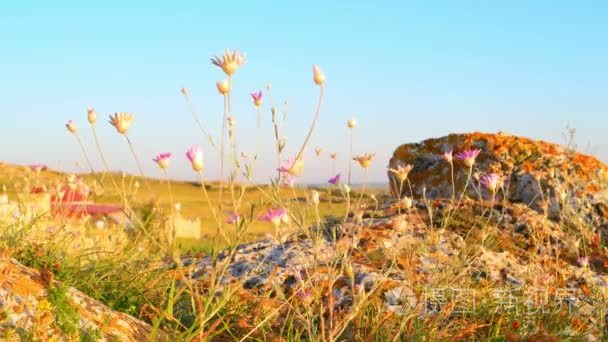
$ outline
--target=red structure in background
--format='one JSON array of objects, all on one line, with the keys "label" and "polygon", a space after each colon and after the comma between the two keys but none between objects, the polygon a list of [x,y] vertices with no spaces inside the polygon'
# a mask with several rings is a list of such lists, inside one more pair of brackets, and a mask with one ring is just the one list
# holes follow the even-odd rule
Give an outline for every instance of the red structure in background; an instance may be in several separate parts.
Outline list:
[{"label": "red structure in background", "polygon": [[47,190],[44,186],[36,186],[32,188],[30,193],[33,194],[37,194],[46,193],[46,189]]},{"label": "red structure in background", "polygon": [[[51,214],[54,216],[61,216],[71,218],[81,218],[86,216],[99,217],[107,216],[113,214],[122,212],[122,208],[118,206],[100,204],[96,204],[88,200],[86,195],[76,189],[76,187],[64,185],[57,195],[53,195],[50,200],[51,204]],[[36,189],[32,189],[33,193]]]}]

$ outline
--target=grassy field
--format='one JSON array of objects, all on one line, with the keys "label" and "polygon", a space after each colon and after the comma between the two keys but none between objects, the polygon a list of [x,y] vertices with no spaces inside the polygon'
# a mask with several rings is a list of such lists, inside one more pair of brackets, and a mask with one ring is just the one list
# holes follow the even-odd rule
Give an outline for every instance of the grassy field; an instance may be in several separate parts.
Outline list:
[{"label": "grassy field", "polygon": [[[209,203],[200,183],[172,180],[169,184],[164,180],[145,178],[127,174],[108,173],[93,175],[89,174],[75,175],[82,178],[84,183],[89,185],[92,191],[89,199],[99,204],[123,205],[123,195],[129,206],[135,210],[141,211],[147,208],[159,208],[166,212],[177,205],[181,216],[190,220],[200,219],[202,240],[186,239],[178,239],[183,251],[206,251],[217,232],[217,224],[210,209],[215,208],[223,218],[233,211],[233,200],[242,195],[240,206],[241,210],[240,214],[245,217],[249,216],[251,220],[243,237],[243,241],[254,241],[274,232],[271,223],[258,221],[257,217],[270,208],[278,206],[269,199],[274,187],[267,185],[251,186],[236,184],[234,193],[226,186],[223,191],[223,199],[220,213],[219,192],[219,182],[206,182],[205,187],[208,197]],[[312,189],[320,193],[319,218],[331,216],[340,217],[346,214],[345,194],[337,187],[329,184],[325,186],[318,185],[310,186],[299,186],[292,188],[281,188],[278,195],[294,216],[300,218],[303,228],[315,223],[317,215],[314,211],[314,206],[302,205],[309,202]],[[45,170],[38,173],[25,166],[14,166],[5,164],[0,166],[0,186],[11,199],[26,196],[29,189],[43,185],[49,193],[54,193],[53,187],[65,183],[70,174],[49,170]],[[376,184],[365,188],[365,194],[381,196],[385,190]],[[224,232],[234,234],[235,225],[223,225]],[[361,193],[355,188],[350,194],[354,202],[360,197]],[[365,196],[364,202],[369,202],[369,198]]]}]

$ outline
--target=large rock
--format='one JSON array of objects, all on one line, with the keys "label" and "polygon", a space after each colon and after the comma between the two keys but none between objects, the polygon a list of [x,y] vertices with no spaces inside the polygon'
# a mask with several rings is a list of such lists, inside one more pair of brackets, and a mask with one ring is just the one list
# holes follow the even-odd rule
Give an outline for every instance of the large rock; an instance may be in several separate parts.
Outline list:
[{"label": "large rock", "polygon": [[[52,274],[47,269],[41,272],[29,268],[3,254],[0,258],[0,334],[3,340],[13,341],[34,340],[44,341],[53,340],[72,340],[76,339],[102,341],[143,341],[151,339],[152,329],[148,324],[123,313],[116,312],[74,288],[67,288],[52,279]],[[164,333],[160,332],[157,336],[157,340],[169,340]]]},{"label": "large rock", "polygon": [[[398,147],[390,160],[389,168],[410,164],[414,167],[409,176],[414,197],[421,197],[426,189],[427,199],[452,198],[452,186],[450,164],[442,158],[443,153],[453,150],[455,155],[459,152],[471,149],[481,150],[474,169],[472,184],[468,189],[468,195],[475,198],[479,196],[474,187],[478,184],[474,177],[492,172],[503,175],[506,181],[505,188],[509,199],[513,202],[523,203],[537,210],[556,205],[565,198],[578,198],[585,197],[597,203],[606,201],[606,179],[608,175],[608,167],[595,158],[571,151],[561,146],[502,133],[496,134],[472,133],[468,134],[454,134],[440,138],[426,140],[420,143],[405,144]],[[456,197],[460,196],[468,175],[469,169],[454,157]],[[399,186],[394,174],[389,171],[389,179],[394,196],[399,192]],[[405,185],[400,191],[405,195],[411,195],[409,186]],[[488,193],[482,193],[486,198]]]}]

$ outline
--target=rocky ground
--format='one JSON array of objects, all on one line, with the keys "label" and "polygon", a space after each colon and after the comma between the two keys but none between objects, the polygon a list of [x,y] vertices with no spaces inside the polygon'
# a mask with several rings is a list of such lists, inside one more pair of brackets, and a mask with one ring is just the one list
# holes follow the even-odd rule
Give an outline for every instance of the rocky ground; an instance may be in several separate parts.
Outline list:
[{"label": "rocky ground", "polygon": [[[0,317],[0,332],[3,340],[10,341],[40,341],[63,340],[66,335],[71,335],[78,331],[82,339],[96,341],[142,341],[148,339],[153,331],[151,326],[126,314],[113,311],[98,301],[92,299],[76,289],[65,287],[53,279],[52,270],[44,269],[40,271],[31,269],[22,265],[8,255],[1,255],[0,260],[0,307],[2,315]],[[160,340],[168,340],[168,336],[161,333],[156,337]]]},{"label": "rocky ground", "polygon": [[[212,292],[218,297],[229,292],[232,299],[247,305],[257,305],[252,316],[235,323],[242,326],[243,333],[255,327],[255,322],[273,320],[280,324],[281,316],[310,303],[321,303],[330,310],[329,317],[347,315],[363,301],[375,301],[384,313],[432,318],[474,317],[483,323],[486,315],[522,310],[531,315],[550,310],[571,317],[565,333],[582,333],[590,340],[599,339],[606,328],[606,305],[608,297],[608,250],[606,246],[608,223],[608,167],[595,159],[552,144],[501,134],[492,135],[476,133],[444,137],[398,147],[388,168],[412,166],[406,182],[400,182],[393,171],[388,173],[393,197],[378,207],[361,207],[345,219],[329,218],[322,223],[277,240],[271,239],[246,244],[221,252],[217,258],[185,256],[168,267],[167,275],[180,274],[180,285],[193,286],[202,293]],[[16,337],[25,333],[46,338],[62,333],[55,328],[29,332],[32,322],[68,320],[68,327],[110,339],[141,340],[152,331],[149,325],[124,314],[114,312],[74,289],[67,289],[59,300],[69,304],[65,310],[57,310],[59,283],[52,281],[52,270],[31,271],[6,255],[0,258],[0,306],[5,314],[0,319],[0,324]],[[469,149],[481,149],[476,165],[471,170],[459,161],[447,162],[441,155],[451,150],[458,152]],[[504,187],[494,195],[481,184],[482,177],[491,171],[504,178]],[[479,324],[476,329],[460,333],[446,332],[446,339],[472,339],[489,324]],[[519,340],[519,336],[506,336],[509,341]],[[461,191],[468,182],[468,191]]]},{"label": "rocky ground", "polygon": [[[478,306],[487,306],[497,311],[524,308],[530,312],[551,309],[566,309],[573,317],[573,330],[590,329],[589,338],[599,335],[604,323],[603,308],[608,297],[608,251],[603,248],[608,219],[606,208],[606,166],[593,158],[569,151],[556,145],[506,135],[471,134],[451,136],[399,147],[390,163],[391,168],[411,164],[413,168],[402,193],[406,200],[388,202],[381,210],[364,212],[359,223],[355,217],[345,221],[329,221],[322,227],[313,227],[284,241],[267,240],[239,246],[234,253],[225,252],[217,265],[210,259],[184,258],[183,263],[195,278],[205,283],[218,265],[226,265],[227,271],[220,283],[224,285],[238,284],[250,294],[277,294],[276,298],[306,301],[315,298],[334,305],[336,310],[351,306],[359,294],[365,293],[382,299],[385,310],[400,313],[416,310],[421,317],[436,314],[450,304],[453,311],[466,311]],[[473,148],[482,150],[472,174],[471,189],[462,200],[453,199],[449,163],[442,159],[442,154],[452,149],[459,151]],[[506,178],[504,191],[493,198],[479,183],[479,176],[489,172],[498,172]],[[456,189],[462,189],[469,169],[454,161]],[[389,172],[390,181],[397,184],[394,174]]]}]

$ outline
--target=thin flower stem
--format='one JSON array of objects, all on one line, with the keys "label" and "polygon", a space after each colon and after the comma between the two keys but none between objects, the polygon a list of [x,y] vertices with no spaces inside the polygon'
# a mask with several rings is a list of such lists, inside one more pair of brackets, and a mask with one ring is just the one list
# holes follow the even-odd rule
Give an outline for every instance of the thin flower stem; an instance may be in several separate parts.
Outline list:
[{"label": "thin flower stem", "polygon": [[[232,208],[235,213],[238,213],[239,208],[239,204],[236,198],[235,193],[235,179],[237,174],[237,170],[240,168],[239,163],[237,156],[236,150],[237,148],[235,134],[235,128],[233,124],[232,127],[229,127],[229,142],[232,152],[232,157],[233,169],[230,173],[229,178],[229,186],[232,203]],[[235,225],[235,243],[238,243],[239,238],[240,240],[238,225]]]},{"label": "thin flower stem", "polygon": [[401,213],[401,203],[403,188],[404,182],[405,184],[405,179],[401,179],[400,182],[398,195],[397,199],[398,203],[398,214],[400,217]]},{"label": "thin flower stem", "polygon": [[[230,108],[230,90],[224,97],[224,110],[221,128],[220,159],[220,167],[219,196],[219,207],[221,212],[223,205],[223,190],[225,159],[225,155],[226,125],[229,114]],[[232,87],[232,78],[233,77],[229,76],[228,81],[230,86],[229,89],[233,88]],[[220,224],[221,227],[221,221]]]},{"label": "thin flower stem", "polygon": [[257,125],[257,128],[260,129],[261,127],[261,114],[260,107],[258,106],[256,106]]},{"label": "thin flower stem", "polygon": [[451,217],[455,208],[454,209],[454,204],[456,196],[456,189],[455,178],[454,165],[453,161],[449,161],[450,166],[450,170],[452,187],[452,194],[450,202],[450,206],[448,210],[448,214],[447,215],[443,221],[443,228],[446,228],[447,225],[451,219]]},{"label": "thin flower stem", "polygon": [[184,98],[185,98],[188,109],[202,134],[207,137],[211,145],[214,149],[217,149],[217,147],[214,140],[212,135],[210,134],[208,130],[204,128],[197,115],[191,100],[188,94],[184,94]]},{"label": "thin flower stem", "polygon": [[299,160],[302,156],[308,144],[313,132],[319,117],[324,95],[324,87],[322,84],[320,87],[319,97],[317,106],[313,121],[306,137],[297,155],[296,156],[295,161]]},{"label": "thin flower stem", "polygon": [[274,107],[273,103],[272,90],[269,85],[267,88],[267,96],[269,101],[269,105],[271,110],[274,137],[276,146],[277,154],[277,176],[276,183],[278,184],[280,183],[281,173],[279,170],[281,167],[281,159],[282,149],[279,132],[278,120],[277,115],[277,111],[276,107]]},{"label": "thin flower stem", "polygon": [[204,177],[202,172],[199,172],[200,182],[203,193],[208,206],[210,209],[215,220],[217,224],[217,229],[216,236],[220,235],[225,239],[227,243],[229,243],[229,239],[221,228],[221,219],[220,219],[216,210],[212,204],[208,193],[206,188],[205,183]]},{"label": "thin flower stem", "polygon": [[350,187],[351,183],[352,161],[353,155],[353,136],[352,129],[349,129],[349,148],[348,167],[348,184]]},{"label": "thin flower stem", "polygon": [[473,167],[474,166],[470,166],[468,172],[468,173],[463,190],[459,199],[458,205],[456,206],[459,206],[464,197],[465,196],[469,185],[472,177]]},{"label": "thin flower stem", "polygon": [[282,148],[280,139],[279,128],[276,116],[276,110],[273,106],[272,111],[272,120],[274,132],[274,137],[276,146],[277,158],[277,181],[276,179],[277,185],[280,181],[281,177],[281,170],[280,172],[281,164],[281,160]]},{"label": "thin flower stem", "polygon": [[[412,185],[409,179],[410,178],[406,179],[412,200],[414,199],[414,194]],[[420,215],[417,210],[415,212],[418,219],[422,222],[424,221]],[[411,214],[411,209],[407,212],[410,214]]]},{"label": "thin flower stem", "polygon": [[350,212],[352,203],[351,202],[351,195],[352,188],[351,191],[346,191],[345,198],[346,196],[346,209],[344,219],[344,221],[346,221]]},{"label": "thin flower stem", "polygon": [[428,212],[430,222],[430,226],[431,230],[434,226],[433,217],[433,206],[431,201],[429,201],[426,195],[426,187],[425,190],[423,192],[423,199]]},{"label": "thin flower stem", "polygon": [[94,170],[94,169],[82,142],[79,135],[76,133],[74,133],[75,136],[87,164],[93,176],[103,189],[103,183],[99,180],[98,176]]},{"label": "thin flower stem", "polygon": [[490,205],[490,211],[488,219],[488,224],[490,220],[492,218],[492,214],[493,214],[496,197],[496,191],[493,191]]},{"label": "thin flower stem", "polygon": [[455,178],[454,167],[453,161],[450,161],[451,178],[452,186],[452,194],[451,201],[453,202],[455,200],[456,192]]},{"label": "thin flower stem", "polygon": [[230,86],[229,90],[230,89],[227,94],[228,108],[227,106],[228,113],[231,113],[231,101],[232,83],[232,78],[231,74],[228,78],[228,81]]},{"label": "thin flower stem", "polygon": [[[101,159],[105,169],[104,176],[107,174],[109,177],[112,183],[115,188],[120,194],[123,199],[126,198],[126,194],[120,191],[120,189],[116,181],[110,171],[109,164],[106,159],[97,134],[96,130],[95,125],[91,125],[92,130],[98,153]],[[102,176],[102,182],[104,178]]]},{"label": "thin flower stem", "polygon": [[171,228],[170,243],[169,249],[173,252],[175,252],[175,240],[176,234],[175,221],[175,204],[172,190],[171,183],[167,169],[163,170],[168,189],[170,204],[170,224]]},{"label": "thin flower stem", "polygon": [[128,144],[130,148],[130,150],[138,168],[140,175],[140,176],[144,182],[145,182],[147,187],[151,194],[153,194],[154,193],[147,179],[143,170],[143,168],[139,159],[132,143],[128,135],[126,134],[124,135]]},{"label": "thin flower stem", "polygon": [[366,168],[364,171],[364,181],[361,189],[361,193],[357,202],[357,206],[356,206],[355,210],[359,210],[361,205],[362,200],[364,195],[367,190],[367,183],[368,175],[368,171]]}]

